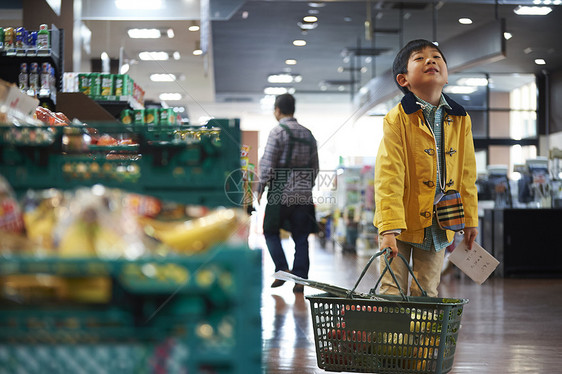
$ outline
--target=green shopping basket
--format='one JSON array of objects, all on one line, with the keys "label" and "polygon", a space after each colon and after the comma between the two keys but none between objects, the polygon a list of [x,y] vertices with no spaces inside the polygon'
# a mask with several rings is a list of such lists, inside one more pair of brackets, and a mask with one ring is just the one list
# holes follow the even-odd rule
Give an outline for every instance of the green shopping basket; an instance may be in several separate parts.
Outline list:
[{"label": "green shopping basket", "polygon": [[[306,297],[310,301],[318,367],[328,371],[370,372],[382,374],[413,373],[427,373],[438,374],[450,372],[452,366],[464,304],[468,303],[468,299],[451,299],[427,297],[404,257],[399,255],[406,264],[414,280],[423,292],[421,297],[408,297],[402,291],[390,266],[392,259],[388,260],[389,247],[372,256],[348,297],[337,297],[327,293]],[[352,294],[375,258],[385,253],[386,268],[369,294],[369,298],[352,298]],[[387,269],[400,289],[400,296],[376,295],[375,291]]]}]

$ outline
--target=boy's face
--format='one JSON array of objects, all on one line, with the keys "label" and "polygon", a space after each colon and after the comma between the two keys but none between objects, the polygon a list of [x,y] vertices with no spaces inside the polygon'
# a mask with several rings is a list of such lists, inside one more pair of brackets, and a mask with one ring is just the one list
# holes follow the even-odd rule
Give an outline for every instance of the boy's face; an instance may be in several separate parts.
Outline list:
[{"label": "boy's face", "polygon": [[429,89],[433,89],[441,91],[444,86],[448,81],[448,73],[447,66],[440,52],[436,48],[426,47],[423,49],[412,53],[408,61],[407,70],[407,74],[399,74],[396,78],[400,86],[406,87],[411,91],[415,93],[420,90],[425,91]]}]

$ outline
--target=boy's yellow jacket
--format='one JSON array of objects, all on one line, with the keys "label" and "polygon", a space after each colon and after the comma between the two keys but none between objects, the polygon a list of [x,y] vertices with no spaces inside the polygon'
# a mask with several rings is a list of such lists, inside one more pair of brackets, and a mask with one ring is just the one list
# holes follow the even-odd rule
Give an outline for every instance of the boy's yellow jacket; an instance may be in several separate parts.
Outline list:
[{"label": "boy's yellow jacket", "polygon": [[[379,147],[375,169],[375,196],[376,208],[374,224],[380,232],[400,228],[402,232],[398,238],[403,241],[421,243],[424,238],[424,228],[431,226],[432,222],[437,169],[437,157],[435,140],[424,119],[423,112],[414,95],[410,91],[384,118],[383,130],[384,135]],[[444,130],[444,156],[446,164],[446,190],[453,189],[460,192],[464,207],[466,227],[478,227],[477,194],[476,179],[477,175],[471,121],[464,108],[445,95],[445,99],[452,109],[445,109],[443,122]],[[452,240],[455,232],[447,231],[448,240]]]}]

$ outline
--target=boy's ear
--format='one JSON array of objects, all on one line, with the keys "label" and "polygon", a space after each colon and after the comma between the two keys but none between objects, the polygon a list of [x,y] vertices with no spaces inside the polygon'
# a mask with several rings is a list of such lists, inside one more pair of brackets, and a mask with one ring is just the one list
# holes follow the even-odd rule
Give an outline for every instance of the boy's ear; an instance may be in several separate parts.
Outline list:
[{"label": "boy's ear", "polygon": [[407,86],[409,83],[408,82],[405,74],[399,74],[396,76],[396,80],[399,85],[399,86],[403,87],[407,87]]}]

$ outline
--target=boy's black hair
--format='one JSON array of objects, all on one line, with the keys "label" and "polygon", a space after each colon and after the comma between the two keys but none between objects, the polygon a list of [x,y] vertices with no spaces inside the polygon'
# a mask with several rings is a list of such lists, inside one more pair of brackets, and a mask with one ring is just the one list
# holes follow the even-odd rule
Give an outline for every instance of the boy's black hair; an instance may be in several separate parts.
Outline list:
[{"label": "boy's black hair", "polygon": [[437,49],[443,58],[444,62],[447,63],[444,55],[437,45],[430,41],[423,39],[417,39],[409,42],[399,51],[394,60],[392,68],[392,72],[394,80],[397,85],[401,91],[405,94],[409,92],[408,88],[400,86],[396,80],[397,74],[407,74],[407,67],[409,59],[412,53],[420,51],[427,47],[429,47]]},{"label": "boy's black hair", "polygon": [[283,94],[278,96],[277,95],[275,102],[275,108],[279,108],[280,112],[285,115],[293,115],[295,112],[295,98],[290,94]]}]

